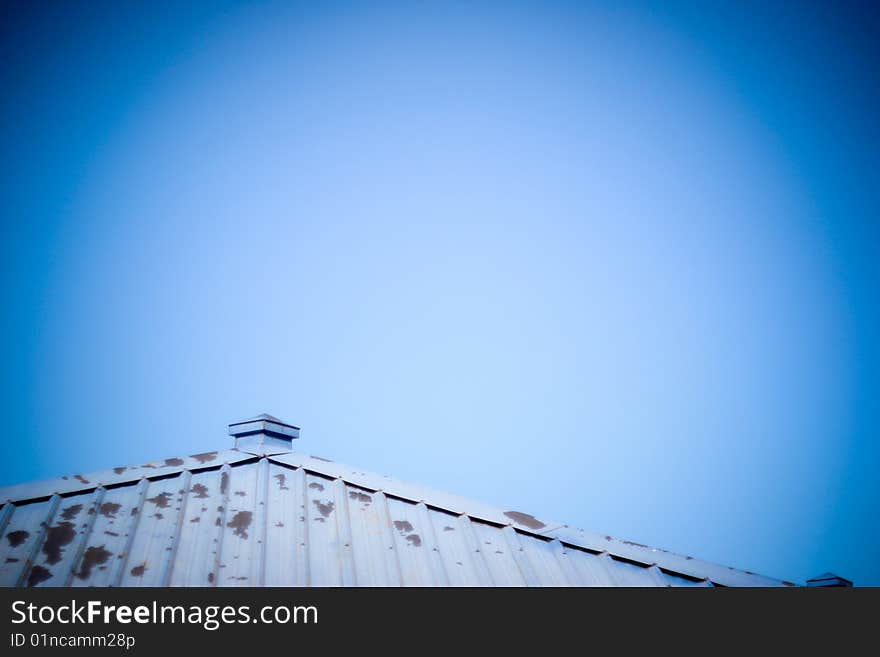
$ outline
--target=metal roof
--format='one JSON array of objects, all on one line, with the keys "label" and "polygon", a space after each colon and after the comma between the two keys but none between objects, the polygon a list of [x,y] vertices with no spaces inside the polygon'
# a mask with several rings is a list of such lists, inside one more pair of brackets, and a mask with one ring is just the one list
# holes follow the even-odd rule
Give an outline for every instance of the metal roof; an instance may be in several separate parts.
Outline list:
[{"label": "metal roof", "polygon": [[794,584],[590,532],[514,510],[505,510],[291,450],[300,430],[268,415],[229,425],[237,448],[0,489],[0,586],[18,586],[714,586],[790,586]]}]

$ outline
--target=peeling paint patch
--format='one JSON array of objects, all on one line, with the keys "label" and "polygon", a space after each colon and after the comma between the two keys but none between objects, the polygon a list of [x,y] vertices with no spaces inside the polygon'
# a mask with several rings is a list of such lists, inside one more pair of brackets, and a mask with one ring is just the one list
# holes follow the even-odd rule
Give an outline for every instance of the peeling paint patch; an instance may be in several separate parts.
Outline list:
[{"label": "peeling paint patch", "polygon": [[143,563],[134,567],[130,570],[130,574],[134,577],[142,577],[146,569],[146,562]]},{"label": "peeling paint patch", "polygon": [[145,500],[154,504],[160,508],[166,508],[169,506],[169,502],[171,498],[171,493],[166,492],[162,492],[151,498],[147,498],[147,500]]},{"label": "peeling paint patch", "polygon": [[65,521],[58,523],[58,525],[48,528],[46,538],[42,548],[43,553],[46,555],[46,563],[51,564],[57,563],[61,560],[64,546],[72,542],[76,535],[73,523]]},{"label": "peeling paint patch", "polygon": [[403,533],[412,531],[413,527],[410,522],[403,520],[405,521],[393,521],[394,527],[399,531]]},{"label": "peeling paint patch", "polygon": [[115,518],[117,514],[121,507],[119,503],[107,502],[100,505],[99,512],[104,516],[108,518]]},{"label": "peeling paint patch", "polygon": [[420,547],[422,543],[420,536],[414,533],[406,536],[406,540],[414,547]]},{"label": "peeling paint patch", "polygon": [[125,467],[114,467],[113,470],[115,474],[119,475],[126,471],[129,468]]},{"label": "peeling paint patch", "polygon": [[322,491],[324,490],[324,486],[322,484],[315,482],[311,482],[308,487],[315,490]]},{"label": "peeling paint patch", "polygon": [[205,485],[200,483],[195,483],[192,487],[190,491],[195,494],[195,497],[201,499],[208,498],[208,489]]},{"label": "peeling paint patch", "polygon": [[313,503],[323,517],[323,518],[327,518],[333,511],[335,507],[334,502],[330,501],[322,503],[321,501],[317,500],[313,500]]},{"label": "peeling paint patch", "polygon": [[175,467],[180,466],[184,464],[183,460],[179,458],[171,458],[169,459],[165,459],[164,464],[170,467]]},{"label": "peeling paint patch", "polygon": [[27,582],[27,587],[33,587],[51,578],[52,574],[49,570],[40,565],[34,565],[29,574]]},{"label": "peeling paint patch", "polygon": [[232,520],[227,523],[228,527],[233,529],[235,535],[243,539],[247,539],[248,535],[247,531],[250,526],[252,519],[252,512],[248,511],[240,511],[235,514]]},{"label": "peeling paint patch", "polygon": [[277,482],[279,490],[289,490],[289,488],[286,484],[286,476],[282,473],[274,474],[274,478]]},{"label": "peeling paint patch", "polygon": [[71,520],[83,509],[82,504],[75,504],[63,510],[61,517],[64,520]]},{"label": "peeling paint patch", "polygon": [[203,464],[212,461],[216,458],[218,453],[216,451],[212,452],[209,452],[198,454],[193,455],[190,457],[198,461]]},{"label": "peeling paint patch", "polygon": [[520,525],[534,529],[540,529],[546,526],[544,523],[536,519],[532,515],[516,511],[507,511],[503,514]]},{"label": "peeling paint patch", "polygon": [[365,504],[370,504],[372,501],[372,497],[365,493],[357,491],[349,491],[349,498],[358,501]]},{"label": "peeling paint patch", "polygon": [[112,556],[110,552],[105,549],[103,545],[99,546],[89,546],[84,553],[80,570],[77,574],[77,577],[82,580],[87,580],[90,576],[94,566],[104,564]]}]

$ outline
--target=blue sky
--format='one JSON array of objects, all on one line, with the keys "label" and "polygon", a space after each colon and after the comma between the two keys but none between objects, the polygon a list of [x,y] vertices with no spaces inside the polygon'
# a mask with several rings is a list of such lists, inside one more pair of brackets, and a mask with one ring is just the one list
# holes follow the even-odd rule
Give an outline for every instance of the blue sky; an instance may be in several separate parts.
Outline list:
[{"label": "blue sky", "polygon": [[879,20],[869,3],[566,3],[562,2],[68,3],[6,3],[0,23],[2,274],[2,409],[5,423],[0,485],[227,447],[226,423],[265,411],[301,426],[304,451],[601,532],[797,582],[830,569],[861,584],[880,585],[878,345],[880,273]]}]

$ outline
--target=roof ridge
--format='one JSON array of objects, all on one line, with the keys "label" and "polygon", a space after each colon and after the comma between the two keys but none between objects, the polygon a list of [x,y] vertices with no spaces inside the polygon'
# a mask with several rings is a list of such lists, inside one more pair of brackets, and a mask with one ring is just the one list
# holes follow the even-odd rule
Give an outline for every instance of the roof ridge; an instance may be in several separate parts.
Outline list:
[{"label": "roof ridge", "polygon": [[103,487],[130,484],[145,478],[152,479],[187,471],[196,471],[263,458],[284,466],[296,468],[369,490],[381,491],[393,497],[417,503],[422,502],[431,507],[497,525],[510,526],[518,531],[550,540],[554,540],[597,553],[605,552],[615,557],[661,568],[676,573],[725,585],[778,586],[792,583],[713,563],[635,542],[589,532],[562,523],[543,520],[522,511],[509,510],[455,494],[407,482],[390,476],[361,470],[317,456],[290,451],[271,454],[256,454],[236,449],[229,449],[149,462],[143,465],[123,467],[21,484],[0,488],[0,502],[23,502],[45,498],[54,494],[69,494]]}]

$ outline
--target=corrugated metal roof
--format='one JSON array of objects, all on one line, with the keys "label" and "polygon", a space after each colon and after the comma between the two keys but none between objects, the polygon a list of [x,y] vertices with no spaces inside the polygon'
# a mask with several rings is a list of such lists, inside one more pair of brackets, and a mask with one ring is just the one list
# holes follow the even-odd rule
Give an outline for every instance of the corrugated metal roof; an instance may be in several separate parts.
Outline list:
[{"label": "corrugated metal roof", "polygon": [[518,511],[501,509],[289,450],[280,452],[275,444],[270,448],[227,450],[0,489],[0,585],[7,586],[645,586],[781,586],[789,583],[546,521]]}]

